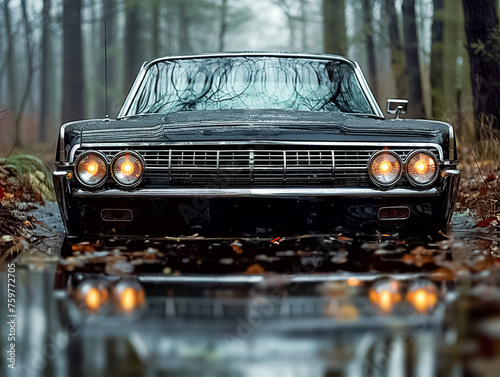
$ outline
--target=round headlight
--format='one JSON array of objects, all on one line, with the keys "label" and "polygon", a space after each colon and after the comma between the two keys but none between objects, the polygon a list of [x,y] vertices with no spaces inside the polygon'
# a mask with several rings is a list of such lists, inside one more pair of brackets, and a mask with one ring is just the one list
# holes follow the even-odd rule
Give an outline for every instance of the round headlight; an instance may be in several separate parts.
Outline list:
[{"label": "round headlight", "polygon": [[136,314],[145,307],[145,292],[141,284],[134,280],[120,280],[114,285],[112,289],[115,311],[126,314]]},{"label": "round headlight", "polygon": [[436,306],[438,299],[438,292],[437,288],[431,281],[421,280],[416,280],[408,287],[408,291],[406,295],[406,300],[411,303],[417,312],[421,314],[425,313],[431,310]]},{"label": "round headlight", "polygon": [[369,297],[370,301],[384,313],[388,313],[391,312],[395,305],[401,301],[401,287],[398,281],[392,280],[381,279],[374,283],[374,285],[370,288],[369,293]]},{"label": "round headlight", "polygon": [[416,186],[426,186],[431,184],[437,178],[438,172],[437,161],[433,154],[427,151],[422,151],[418,150],[413,152],[408,156],[406,164],[406,174],[409,181]]},{"label": "round headlight", "polygon": [[399,179],[402,173],[401,161],[398,155],[394,152],[382,150],[376,153],[370,159],[368,166],[369,175],[372,181],[377,185],[387,187],[394,185]]},{"label": "round headlight", "polygon": [[111,169],[113,177],[118,184],[125,187],[135,187],[142,181],[145,163],[142,157],[138,153],[130,151],[118,153],[113,159],[111,165]]},{"label": "round headlight", "polygon": [[107,159],[102,153],[94,151],[88,151],[79,156],[75,163],[75,174],[79,182],[86,187],[96,188],[102,186],[105,182],[107,177],[108,169]]},{"label": "round headlight", "polygon": [[109,297],[107,284],[106,282],[93,279],[89,280],[86,280],[80,283],[76,289],[74,298],[78,308],[82,313],[91,314],[101,312],[109,305]]}]

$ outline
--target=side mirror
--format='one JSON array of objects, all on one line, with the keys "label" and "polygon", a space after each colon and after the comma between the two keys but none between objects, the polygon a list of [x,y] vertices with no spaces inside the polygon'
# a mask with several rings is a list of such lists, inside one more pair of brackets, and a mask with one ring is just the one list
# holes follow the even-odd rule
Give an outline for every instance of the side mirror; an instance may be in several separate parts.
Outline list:
[{"label": "side mirror", "polygon": [[407,113],[408,105],[408,100],[402,99],[387,99],[387,113],[392,114],[396,114],[395,120],[396,119],[400,119],[400,114],[405,114]]}]

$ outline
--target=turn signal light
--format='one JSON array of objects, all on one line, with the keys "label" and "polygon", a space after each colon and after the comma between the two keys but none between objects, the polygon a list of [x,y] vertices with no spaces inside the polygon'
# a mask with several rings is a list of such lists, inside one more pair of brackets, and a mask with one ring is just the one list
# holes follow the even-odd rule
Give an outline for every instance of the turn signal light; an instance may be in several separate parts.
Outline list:
[{"label": "turn signal light", "polygon": [[380,208],[378,214],[378,218],[382,220],[398,220],[407,219],[410,215],[410,211],[408,207],[382,207],[384,208]]}]

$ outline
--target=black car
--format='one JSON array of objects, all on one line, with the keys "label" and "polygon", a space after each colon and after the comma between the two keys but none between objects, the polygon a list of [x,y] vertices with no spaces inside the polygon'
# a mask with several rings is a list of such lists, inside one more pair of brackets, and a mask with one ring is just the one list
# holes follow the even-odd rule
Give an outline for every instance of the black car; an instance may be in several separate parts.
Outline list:
[{"label": "black car", "polygon": [[454,129],[450,124],[436,121],[400,119],[399,115],[406,112],[407,100],[388,100],[388,111],[395,114],[395,119],[385,119],[357,63],[338,56],[275,53],[222,53],[206,55],[168,57],[154,60],[143,65],[117,119],[89,120],[67,123],[60,128],[54,176],[57,197],[68,235],[73,236],[104,234],[166,236],[197,234],[284,234],[294,232],[389,232],[437,230],[446,228],[452,215],[460,177],[458,170]]}]

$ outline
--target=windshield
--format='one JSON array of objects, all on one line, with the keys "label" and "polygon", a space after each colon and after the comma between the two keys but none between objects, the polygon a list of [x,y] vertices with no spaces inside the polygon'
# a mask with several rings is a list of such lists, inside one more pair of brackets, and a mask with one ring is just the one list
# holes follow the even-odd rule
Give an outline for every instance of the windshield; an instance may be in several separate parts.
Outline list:
[{"label": "windshield", "polygon": [[181,111],[235,109],[282,109],[312,111],[326,111],[369,114],[373,112],[357,78],[353,67],[344,61],[270,57],[225,57],[170,60],[158,62],[149,67],[139,88],[133,99],[127,115],[159,113],[163,114]]}]

